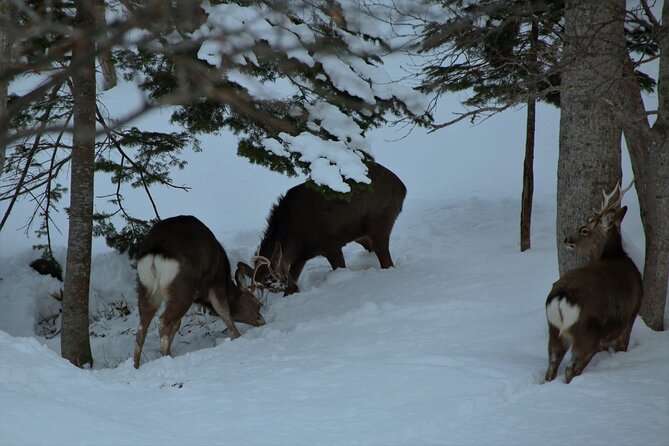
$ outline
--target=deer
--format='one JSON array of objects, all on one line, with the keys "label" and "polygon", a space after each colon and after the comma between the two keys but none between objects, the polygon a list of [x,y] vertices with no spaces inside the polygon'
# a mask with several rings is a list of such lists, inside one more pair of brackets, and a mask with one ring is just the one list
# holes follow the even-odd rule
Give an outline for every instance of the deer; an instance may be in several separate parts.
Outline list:
[{"label": "deer", "polygon": [[347,197],[328,198],[311,185],[305,182],[288,190],[271,209],[267,222],[267,226],[254,259],[254,269],[246,264],[242,265],[246,275],[253,276],[253,284],[259,283],[274,290],[284,289],[285,296],[299,291],[297,281],[307,261],[317,256],[325,256],[333,269],[346,267],[342,247],[350,242],[357,242],[368,251],[376,254],[381,268],[386,269],[394,266],[389,249],[390,235],[395,222],[402,209],[406,191],[405,185],[394,173],[378,163],[370,162],[368,166],[368,175],[371,181],[370,185],[356,187]]},{"label": "deer", "polygon": [[245,323],[254,326],[263,326],[265,322],[260,312],[261,304],[245,285],[243,272],[238,268],[235,274],[236,283],[232,281],[230,263],[223,247],[208,227],[194,216],[182,215],[158,221],[149,231],[139,249],[137,267],[137,289],[140,320],[134,350],[134,368],[139,369],[143,346],[150,323],[163,301],[165,308],[160,317],[159,331],[161,354],[171,356],[171,345],[181,323],[181,319],[194,302],[214,310],[221,318],[234,339],[241,335],[234,322]]},{"label": "deer", "polygon": [[[571,359],[565,371],[566,384],[581,374],[597,352],[606,350],[612,346],[618,352],[627,350],[633,325],[640,308],[643,295],[642,278],[637,267],[624,250],[622,245],[621,224],[627,210],[626,206],[618,209],[624,194],[633,186],[633,180],[627,188],[621,189],[619,182],[609,194],[603,189],[603,201],[599,210],[593,209],[594,213],[580,228],[565,238],[564,244],[567,248],[575,251],[587,259],[587,265],[567,272],[554,284],[546,300],[546,314],[549,332],[548,348],[549,364],[545,376],[545,382],[554,380],[567,350],[571,347]],[[617,200],[610,201],[617,194]]]}]

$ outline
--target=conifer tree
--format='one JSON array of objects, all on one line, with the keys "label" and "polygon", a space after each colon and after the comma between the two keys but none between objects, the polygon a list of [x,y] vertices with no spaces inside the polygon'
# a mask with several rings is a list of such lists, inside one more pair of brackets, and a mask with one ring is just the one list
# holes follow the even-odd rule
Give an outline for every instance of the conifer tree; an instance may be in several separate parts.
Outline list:
[{"label": "conifer tree", "polygon": [[[395,50],[390,32],[381,25],[368,28],[359,2],[344,0],[319,3],[258,1],[219,2],[144,0],[53,2],[21,1],[17,21],[5,21],[18,52],[16,60],[4,59],[0,71],[0,82],[10,82],[20,77],[35,81],[29,91],[11,96],[1,117],[2,141],[9,149],[0,192],[0,199],[9,203],[0,223],[1,230],[19,196],[30,195],[36,202],[35,217],[41,219],[39,234],[47,237],[44,257],[50,261],[50,217],[67,190],[61,183],[61,172],[72,163],[70,223],[63,320],[63,354],[80,367],[91,363],[90,351],[86,351],[89,277],[93,170],[108,175],[117,188],[110,200],[112,209],[97,214],[94,234],[105,236],[112,246],[131,251],[152,223],[128,214],[123,205],[124,184],[149,191],[150,184],[160,183],[175,187],[169,180],[170,171],[186,166],[178,154],[187,147],[198,149],[196,133],[230,131],[240,136],[238,152],[256,162],[286,173],[307,172],[316,185],[347,193],[352,182],[367,182],[365,162],[369,155],[363,132],[394,115],[426,123],[423,104],[412,89],[392,84],[382,67],[382,56]],[[95,82],[90,70],[96,60],[103,76],[102,89],[112,88],[117,80],[117,69],[126,82],[136,82],[145,95],[145,103],[119,116],[110,116],[96,98]],[[173,122],[183,125],[185,131],[172,133],[149,132],[126,124],[152,108],[174,106]],[[119,231],[116,226],[119,215],[126,226]],[[159,212],[151,199],[156,219]]]},{"label": "conifer tree", "polygon": [[439,2],[447,17],[446,21],[428,22],[425,27],[420,51],[428,56],[428,60],[422,67],[424,76],[420,90],[440,95],[463,91],[471,92],[470,96],[462,102],[469,110],[452,121],[435,126],[440,129],[466,118],[473,120],[523,104],[527,105],[526,137],[520,227],[520,250],[530,249],[530,236],[533,184],[534,139],[537,101],[558,105],[560,77],[558,60],[561,52],[560,34],[564,6],[562,1],[493,0],[473,1],[448,1]]},{"label": "conifer tree", "polygon": [[[520,224],[520,251],[529,249],[533,185],[534,138],[537,100],[559,107],[560,101],[562,71],[564,67],[563,53],[565,2],[561,0],[480,0],[474,1],[444,0],[425,3],[436,5],[446,18],[441,20],[438,14],[425,15],[420,51],[427,56],[427,61],[421,66],[423,72],[422,91],[443,95],[454,92],[468,92],[469,96],[461,103],[469,109],[453,120],[433,127],[439,129],[466,119],[476,120],[523,104],[527,106],[526,137]],[[650,34],[649,29],[630,5],[625,33],[628,51],[652,54],[657,53],[657,43]],[[654,89],[655,81],[635,65],[634,72],[641,90],[648,92]]]}]

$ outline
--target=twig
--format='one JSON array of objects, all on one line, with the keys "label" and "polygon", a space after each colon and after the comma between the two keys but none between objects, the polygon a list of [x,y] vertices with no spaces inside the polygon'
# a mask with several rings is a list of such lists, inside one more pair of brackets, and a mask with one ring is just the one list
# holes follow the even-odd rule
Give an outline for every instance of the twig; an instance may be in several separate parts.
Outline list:
[{"label": "twig", "polygon": [[35,135],[35,140],[29,153],[23,170],[20,178],[16,186],[15,193],[11,200],[0,224],[0,231],[3,228],[19,195],[30,167],[33,158],[38,148],[45,129],[47,121],[55,104],[54,100],[63,83],[54,86],[50,96],[50,100],[45,111],[40,119],[40,128]]}]

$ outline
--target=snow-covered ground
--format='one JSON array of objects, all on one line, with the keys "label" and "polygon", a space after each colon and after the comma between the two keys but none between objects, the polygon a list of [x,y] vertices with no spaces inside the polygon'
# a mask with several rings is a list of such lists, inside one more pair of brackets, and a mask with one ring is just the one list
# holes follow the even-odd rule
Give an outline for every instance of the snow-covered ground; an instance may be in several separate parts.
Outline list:
[{"label": "snow-covered ground", "polygon": [[[101,296],[115,296],[127,303],[131,314],[110,310],[91,327],[96,368],[92,371],[79,370],[57,356],[58,342],[0,333],[0,444],[16,444],[413,444],[544,444],[661,445],[669,442],[669,332],[654,333],[637,319],[629,353],[599,353],[583,374],[567,386],[561,379],[542,385],[547,360],[544,300],[556,273],[552,207],[541,204],[536,208],[534,249],[521,255],[516,248],[517,204],[512,200],[436,199],[417,203],[408,203],[396,226],[391,248],[398,267],[380,271],[376,258],[355,245],[346,248],[348,269],[332,271],[324,260],[310,262],[300,280],[302,292],[287,298],[272,296],[263,312],[268,325],[258,328],[243,326],[243,336],[233,342],[222,332],[224,325],[217,318],[191,311],[173,345],[174,358],[159,358],[156,323],[146,339],[144,364],[136,371],[129,360],[138,319],[131,287],[134,277],[124,258],[111,253],[97,256],[93,285]],[[2,265],[4,299],[9,278],[19,276],[34,292],[49,290],[46,280],[17,263]],[[221,237],[232,258],[248,258],[254,247],[254,234],[239,233]]]},{"label": "snow-covered ground", "polygon": [[[39,275],[26,266],[35,255],[28,249],[33,242],[10,230],[0,236],[0,445],[155,444],[332,445],[336,444],[569,445],[669,445],[669,332],[653,333],[637,318],[628,353],[599,353],[583,374],[568,385],[563,382],[564,364],[555,383],[542,383],[547,361],[547,328],[544,311],[545,297],[557,275],[555,244],[555,163],[557,147],[556,111],[540,109],[548,124],[539,126],[537,154],[537,193],[533,224],[533,249],[521,254],[518,248],[518,224],[524,114],[511,112],[476,127],[463,125],[429,135],[418,132],[391,143],[397,135],[379,132],[370,136],[376,157],[402,178],[410,190],[390,241],[396,268],[381,271],[376,258],[355,244],[344,249],[348,268],[332,272],[324,259],[311,260],[299,280],[301,293],[286,297],[271,295],[263,311],[267,326],[256,328],[240,325],[243,337],[231,342],[221,321],[192,308],[173,344],[174,358],[160,358],[155,320],[146,341],[142,368],[135,370],[130,361],[137,322],[135,275],[128,259],[96,243],[91,286],[91,340],[95,363],[93,370],[79,370],[59,357],[57,303],[48,295],[62,287],[56,279]],[[204,140],[205,153],[192,156],[190,169],[174,177],[194,187],[191,192],[155,191],[162,215],[195,214],[211,227],[225,247],[232,262],[249,260],[259,241],[267,212],[277,195],[302,179],[286,179],[235,157],[231,138],[213,136]],[[632,192],[625,201],[631,209],[623,225],[625,245],[639,265],[642,260],[643,238]],[[9,222],[18,229],[30,205],[24,202]],[[55,234],[58,258],[65,260],[64,238]],[[164,122],[168,117],[157,112],[150,119]],[[102,195],[106,184],[99,182],[95,193]],[[132,205],[141,211],[141,200]]]}]

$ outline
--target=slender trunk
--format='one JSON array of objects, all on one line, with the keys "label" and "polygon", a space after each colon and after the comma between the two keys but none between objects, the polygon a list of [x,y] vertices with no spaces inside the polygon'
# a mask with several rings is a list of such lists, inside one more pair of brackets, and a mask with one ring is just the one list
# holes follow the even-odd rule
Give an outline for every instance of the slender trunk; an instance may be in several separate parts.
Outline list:
[{"label": "slender trunk", "polygon": [[573,0],[567,2],[565,18],[565,47],[562,66],[562,82],[557,195],[557,216],[556,233],[560,274],[583,265],[585,260],[567,250],[562,242],[566,235],[581,225],[592,212],[592,208],[600,203],[602,189],[611,190],[621,178],[621,123],[606,105],[611,103],[622,76],[620,60],[626,49],[612,42],[611,37],[623,32],[625,0],[611,0],[587,2]]},{"label": "slender trunk", "polygon": [[533,197],[534,174],[533,167],[534,156],[535,134],[536,110],[536,101],[533,99],[528,101],[525,154],[523,169],[523,183],[521,204],[520,243],[521,252],[525,251],[531,248],[531,224]]},{"label": "slender trunk", "polygon": [[[618,112],[622,117],[624,132],[636,181],[635,181],[645,236],[644,289],[644,296],[640,313],[646,324],[654,330],[663,330],[669,278],[669,34],[667,30],[669,23],[669,6],[665,3],[662,12],[662,22],[664,30],[660,34],[660,54],[658,92],[658,117],[652,128],[649,124],[640,88],[634,73],[634,68],[628,56],[624,58],[625,78],[617,106]],[[621,35],[620,40],[625,38]]]},{"label": "slender trunk", "polygon": [[[526,134],[525,153],[523,169],[523,183],[521,203],[520,240],[520,246],[521,252],[525,251],[531,248],[531,224],[533,197],[534,179],[533,163],[534,159],[536,115],[536,99],[529,99],[527,105],[528,109],[527,113]],[[539,32],[536,17],[532,22],[530,36],[530,54],[528,66],[528,73],[533,77],[538,75],[537,60],[537,49],[539,37]],[[536,93],[536,83],[533,78],[529,84],[531,93]]]},{"label": "slender trunk", "polygon": [[[5,73],[13,65],[14,53],[13,34],[11,29],[6,25],[0,25],[0,178],[4,170],[7,147],[6,139],[8,130],[7,104],[9,79]],[[8,18],[8,23],[12,23],[15,17],[16,9],[9,0],[0,0],[0,16]]]},{"label": "slender trunk", "polygon": [[[72,63],[78,66],[72,75],[74,108],[74,122],[72,164],[69,218],[68,246],[62,308],[61,355],[80,368],[93,364],[89,338],[89,296],[92,232],[93,195],[96,93],[94,41],[84,38],[77,42],[72,52]],[[88,2],[82,0],[77,2],[77,24],[80,29],[92,29],[94,18]]]},{"label": "slender trunk", "polygon": [[[111,50],[99,51],[98,56],[103,77],[102,90],[106,91],[116,86],[117,84],[117,78],[115,66]],[[94,7],[96,27],[99,30],[107,29],[107,24],[105,15],[106,9],[105,0],[94,0],[95,7]]]}]

